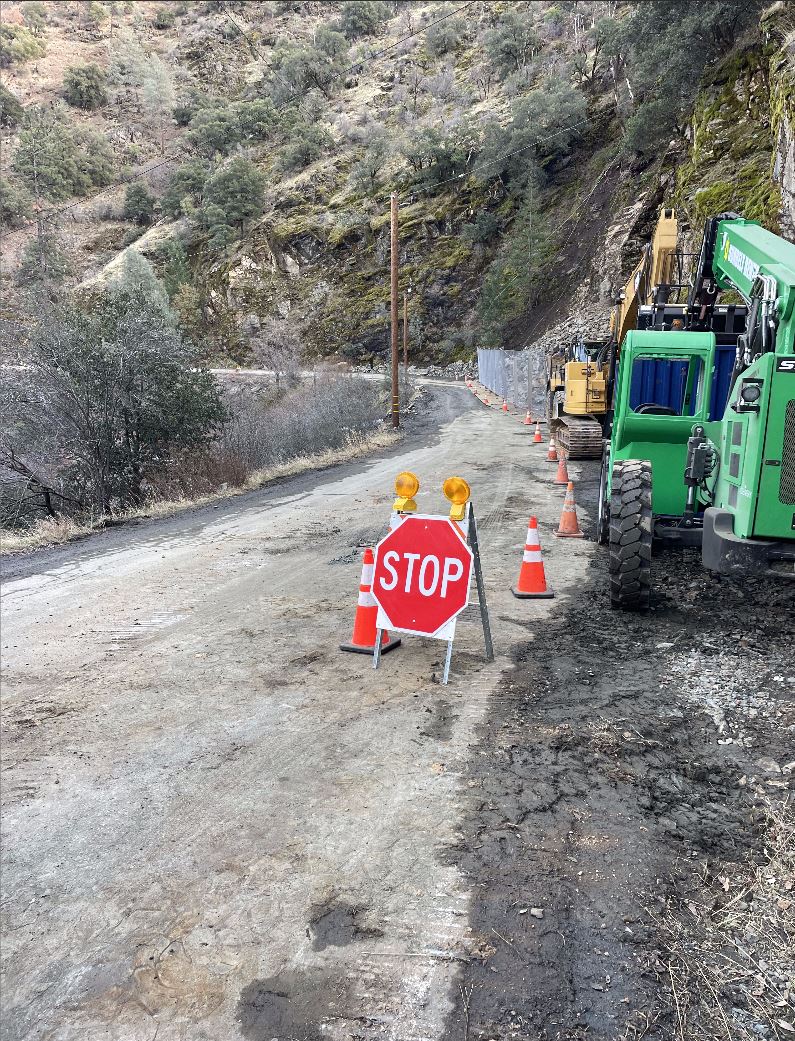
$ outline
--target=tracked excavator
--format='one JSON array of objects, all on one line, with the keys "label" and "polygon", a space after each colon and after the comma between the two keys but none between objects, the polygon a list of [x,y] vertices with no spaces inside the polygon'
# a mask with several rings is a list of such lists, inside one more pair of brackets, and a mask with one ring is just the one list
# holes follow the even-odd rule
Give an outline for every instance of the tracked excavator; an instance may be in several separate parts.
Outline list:
[{"label": "tracked excavator", "polygon": [[641,309],[665,304],[682,285],[681,270],[684,257],[677,252],[678,232],[677,217],[672,209],[662,209],[650,243],[644,248],[642,257],[614,302],[610,320],[610,333],[607,340],[581,341],[568,350],[555,353],[549,358],[546,400],[548,421],[558,443],[572,459],[599,458],[602,454],[602,441],[609,427],[616,365],[620,346],[629,330],[637,327]]},{"label": "tracked excavator", "polygon": [[[725,213],[707,221],[687,301],[674,304],[661,300],[639,307],[637,326],[627,330],[620,346],[611,431],[603,457],[599,499],[598,540],[609,546],[612,606],[633,611],[650,606],[653,545],[668,542],[700,546],[704,567],[723,575],[760,574],[795,579],[795,245],[735,214]],[[721,291],[743,303],[717,303]]]}]

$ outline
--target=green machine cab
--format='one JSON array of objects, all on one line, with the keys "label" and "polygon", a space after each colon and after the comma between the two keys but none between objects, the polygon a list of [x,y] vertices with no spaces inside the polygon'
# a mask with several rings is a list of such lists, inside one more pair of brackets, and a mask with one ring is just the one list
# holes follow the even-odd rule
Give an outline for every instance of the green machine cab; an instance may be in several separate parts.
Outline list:
[{"label": "green machine cab", "polygon": [[[652,548],[655,540],[701,545],[704,566],[723,575],[753,572],[795,578],[795,246],[753,223],[729,214],[708,220],[683,330],[629,332],[623,342],[616,384],[613,427],[602,457],[598,538],[610,547],[611,601],[619,609],[641,609],[650,605]],[[721,376],[721,353],[710,320],[721,290],[738,292],[748,309],[745,330],[737,339],[733,369]]]}]

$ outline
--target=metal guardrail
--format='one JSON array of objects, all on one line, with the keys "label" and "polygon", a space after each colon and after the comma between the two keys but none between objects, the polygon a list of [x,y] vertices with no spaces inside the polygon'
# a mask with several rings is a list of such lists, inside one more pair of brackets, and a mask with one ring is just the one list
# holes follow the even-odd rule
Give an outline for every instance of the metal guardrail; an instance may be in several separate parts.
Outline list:
[{"label": "metal guardrail", "polygon": [[490,391],[520,409],[531,411],[534,416],[543,415],[545,411],[546,363],[543,351],[535,350],[510,351],[502,349],[479,348],[477,352],[479,382]]}]

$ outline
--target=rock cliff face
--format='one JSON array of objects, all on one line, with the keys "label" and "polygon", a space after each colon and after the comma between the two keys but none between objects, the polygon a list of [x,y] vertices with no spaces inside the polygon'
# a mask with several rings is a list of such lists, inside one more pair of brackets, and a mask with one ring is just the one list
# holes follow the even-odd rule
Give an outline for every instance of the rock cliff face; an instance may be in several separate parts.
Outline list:
[{"label": "rock cliff face", "polygon": [[781,2],[774,5],[763,23],[763,29],[771,50],[769,64],[771,130],[773,148],[772,180],[780,192],[779,222],[781,234],[795,242],[795,14],[791,6]]},{"label": "rock cliff face", "polygon": [[[629,275],[653,229],[661,205],[675,206],[679,217],[685,252],[698,247],[705,219],[719,212],[736,211],[795,242],[795,6],[777,2],[763,16],[760,35],[742,42],[719,64],[705,81],[696,100],[693,117],[682,136],[667,143],[652,163],[640,172],[623,166],[606,214],[604,234],[569,287],[569,305],[534,342],[542,351],[575,341],[582,335],[598,338],[606,334],[609,303]],[[600,220],[594,208],[591,219]]]}]

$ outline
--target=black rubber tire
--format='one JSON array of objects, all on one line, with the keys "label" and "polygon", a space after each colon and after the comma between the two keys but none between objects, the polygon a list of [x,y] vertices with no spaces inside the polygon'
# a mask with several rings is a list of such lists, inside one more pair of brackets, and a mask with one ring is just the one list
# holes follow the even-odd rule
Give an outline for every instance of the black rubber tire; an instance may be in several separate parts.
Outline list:
[{"label": "black rubber tire", "polygon": [[622,460],[614,464],[611,482],[609,543],[611,607],[622,610],[647,610],[650,604],[652,537],[653,530],[652,507],[652,464],[646,460]]},{"label": "black rubber tire", "polygon": [[608,471],[610,447],[609,441],[604,441],[603,445],[597,511],[597,542],[601,545],[607,545],[609,541],[610,521],[610,503]]}]

